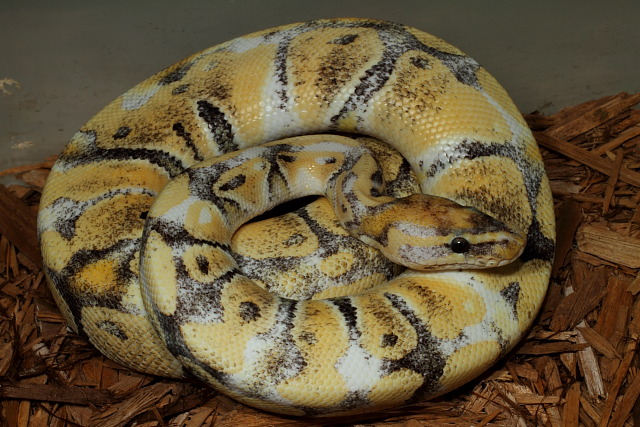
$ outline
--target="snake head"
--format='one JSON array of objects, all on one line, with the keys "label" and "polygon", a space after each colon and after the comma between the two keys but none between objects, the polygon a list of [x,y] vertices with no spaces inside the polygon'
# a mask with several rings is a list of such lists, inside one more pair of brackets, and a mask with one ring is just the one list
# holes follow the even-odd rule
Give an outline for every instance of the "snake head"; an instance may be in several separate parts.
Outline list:
[{"label": "snake head", "polygon": [[511,263],[521,255],[526,243],[525,234],[486,214],[472,207],[464,206],[445,198],[419,194],[390,202],[378,213],[376,218],[365,222],[364,229],[366,237],[362,240],[377,247],[392,261],[416,270],[426,270],[477,269],[498,267]]}]

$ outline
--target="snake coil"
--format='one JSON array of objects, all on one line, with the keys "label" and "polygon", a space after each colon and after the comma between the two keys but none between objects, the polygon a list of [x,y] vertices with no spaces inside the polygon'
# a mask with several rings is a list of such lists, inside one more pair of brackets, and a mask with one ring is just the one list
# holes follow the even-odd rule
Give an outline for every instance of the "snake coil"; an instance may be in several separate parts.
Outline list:
[{"label": "snake coil", "polygon": [[[57,303],[72,329],[85,335],[105,355],[124,366],[148,373],[179,378],[191,373],[217,389],[249,405],[284,414],[329,415],[362,412],[423,400],[445,393],[477,376],[513,347],[534,320],[545,294],[553,258],[555,233],[552,198],[541,157],[533,137],[506,92],[476,61],[434,36],[404,25],[365,19],[329,19],[289,25],[254,33],[204,50],[147,79],[109,104],[75,134],[52,169],[42,196],[38,227],[46,275]],[[239,223],[284,199],[302,196],[318,173],[326,187],[312,190],[328,196],[292,215],[244,225],[245,239],[232,235]],[[359,259],[364,249],[337,250],[347,233],[338,228],[329,204],[351,233],[410,267],[394,279],[396,264]],[[364,155],[358,141],[337,134],[364,134],[386,142],[407,160],[398,159],[372,142]],[[327,276],[338,284],[298,291],[314,274]],[[414,174],[416,182],[411,191],[394,193],[395,177]],[[379,285],[363,285],[354,267],[370,266]],[[376,163],[389,156],[396,172],[381,171]],[[423,209],[424,214],[404,211],[409,205]],[[312,134],[326,134],[298,139],[280,139]]]}]

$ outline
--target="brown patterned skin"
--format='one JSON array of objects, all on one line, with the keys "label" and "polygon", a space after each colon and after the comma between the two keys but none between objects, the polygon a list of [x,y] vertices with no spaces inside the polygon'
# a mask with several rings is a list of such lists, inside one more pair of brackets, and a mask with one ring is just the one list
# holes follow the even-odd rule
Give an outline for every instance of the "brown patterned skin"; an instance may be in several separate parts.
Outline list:
[{"label": "brown patterned skin", "polygon": [[[39,227],[45,270],[55,298],[71,327],[87,336],[104,354],[122,364],[149,373],[178,377],[184,375],[183,366],[214,386],[245,403],[276,412],[301,415],[325,415],[359,412],[422,400],[451,390],[482,372],[516,343],[536,316],[547,287],[554,250],[554,222],[551,195],[539,151],[520,114],[499,84],[472,59],[435,37],[412,28],[382,21],[338,19],[295,24],[248,35],[203,51],[151,77],[112,102],[75,134],[53,169],[42,197]],[[527,235],[524,250],[516,261],[494,269],[424,272],[409,270],[392,281],[354,295],[303,301],[277,297],[246,283],[242,275],[230,274],[216,303],[226,314],[203,321],[185,321],[190,308],[205,306],[206,301],[188,297],[189,307],[165,294],[150,312],[144,305],[139,280],[140,247],[145,218],[155,198],[168,181],[195,163],[236,150],[295,135],[328,132],[362,133],[384,140],[405,157],[417,176],[422,192],[470,206]],[[150,317],[154,318],[163,339],[152,329]],[[196,255],[189,264],[203,271]]]}]

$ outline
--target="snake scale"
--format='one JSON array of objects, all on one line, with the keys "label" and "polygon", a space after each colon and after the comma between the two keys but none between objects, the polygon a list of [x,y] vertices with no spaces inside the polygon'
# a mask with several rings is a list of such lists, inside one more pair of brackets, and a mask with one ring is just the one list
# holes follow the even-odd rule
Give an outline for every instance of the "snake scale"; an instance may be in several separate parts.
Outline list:
[{"label": "snake scale", "polygon": [[[552,198],[540,153],[530,131],[504,89],[476,61],[434,36],[396,23],[364,19],[329,19],[294,24],[258,32],[206,49],[152,76],[109,104],[74,135],[51,171],[42,196],[38,227],[46,274],[55,299],[72,329],[86,336],[104,355],[125,366],[147,373],[178,378],[192,374],[218,390],[248,405],[284,414],[319,416],[355,413],[421,401],[447,392],[477,376],[513,347],[534,320],[545,295],[553,259],[555,232]],[[291,213],[241,225],[286,200],[313,195],[324,196]],[[413,176],[414,186],[397,186],[406,176]],[[313,285],[312,278],[322,275],[329,284]],[[348,135],[367,135],[384,143]],[[393,261],[379,260],[382,252]]]}]

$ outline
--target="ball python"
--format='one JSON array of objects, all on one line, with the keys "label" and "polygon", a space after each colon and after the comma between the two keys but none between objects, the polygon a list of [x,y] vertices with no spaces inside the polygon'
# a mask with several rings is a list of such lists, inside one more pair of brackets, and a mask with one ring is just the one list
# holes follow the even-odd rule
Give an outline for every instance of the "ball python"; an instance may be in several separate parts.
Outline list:
[{"label": "ball python", "polygon": [[[287,25],[240,37],[197,53],[149,78],[110,103],[76,132],[55,163],[42,195],[38,226],[45,272],[54,297],[71,328],[84,335],[106,356],[131,369],[177,379],[191,374],[220,391],[248,405],[282,414],[320,416],[356,413],[421,401],[446,393],[479,375],[517,343],[535,318],[547,289],[554,250],[555,228],[551,193],[537,144],[507,93],[477,62],[446,42],[409,26],[368,19],[327,19]],[[266,291],[237,267],[229,242],[239,217],[248,218],[270,207],[273,201],[299,196],[302,187],[325,194],[350,233],[386,252],[400,253],[395,262],[417,257],[403,273],[389,281],[348,295],[315,294],[296,299]],[[423,206],[431,227],[421,215],[393,208],[373,155],[351,154],[349,134],[367,135],[389,144],[404,157],[418,180],[421,194],[400,198],[400,205]],[[315,236],[331,220],[321,213],[284,239],[290,248]],[[318,266],[339,277],[349,265],[318,261]],[[501,260],[483,261],[496,266],[469,265],[496,248]],[[308,182],[314,172],[325,173],[323,190]],[[260,257],[260,248],[253,245],[234,253]],[[279,237],[289,226],[258,232]],[[283,247],[281,260],[296,258],[297,254]],[[439,261],[452,253],[456,261]]]}]

